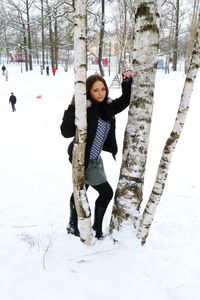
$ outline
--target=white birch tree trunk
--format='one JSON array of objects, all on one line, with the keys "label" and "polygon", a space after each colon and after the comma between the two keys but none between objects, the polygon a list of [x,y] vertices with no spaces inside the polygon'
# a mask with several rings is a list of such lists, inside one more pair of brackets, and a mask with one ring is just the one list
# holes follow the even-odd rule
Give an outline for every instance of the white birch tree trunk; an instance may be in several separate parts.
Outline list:
[{"label": "white birch tree trunk", "polygon": [[89,205],[86,193],[85,184],[85,152],[87,132],[86,109],[86,4],[87,0],[76,0],[75,3],[74,28],[74,58],[75,96],[75,115],[76,133],[74,141],[73,158],[72,162],[73,170],[73,189],[75,204],[78,216],[78,226],[80,234],[80,238],[82,242],[89,245],[91,242],[92,233],[91,222],[91,214]]},{"label": "white birch tree trunk", "polygon": [[180,103],[177,114],[173,129],[169,137],[166,142],[162,155],[158,169],[156,179],[148,202],[145,208],[140,224],[138,231],[138,238],[141,239],[142,246],[146,241],[147,235],[148,237],[150,227],[152,223],[155,213],[157,207],[161,198],[164,188],[168,173],[169,168],[174,150],[182,131],[185,121],[189,107],[190,100],[193,89],[194,84],[200,64],[200,14],[199,16],[198,23],[195,42],[189,67],[182,93]]},{"label": "white birch tree trunk", "polygon": [[138,73],[133,79],[132,92],[132,97],[129,109],[128,120],[124,138],[123,155],[122,162],[118,184],[114,199],[114,203],[110,225],[110,230],[118,229],[124,221],[129,219],[134,223],[139,210],[143,195],[143,190],[145,169],[146,161],[153,107],[154,90],[157,59],[157,55],[159,44],[159,34],[160,12],[159,0],[139,0],[137,6],[135,16],[135,38],[133,52],[133,71]]}]

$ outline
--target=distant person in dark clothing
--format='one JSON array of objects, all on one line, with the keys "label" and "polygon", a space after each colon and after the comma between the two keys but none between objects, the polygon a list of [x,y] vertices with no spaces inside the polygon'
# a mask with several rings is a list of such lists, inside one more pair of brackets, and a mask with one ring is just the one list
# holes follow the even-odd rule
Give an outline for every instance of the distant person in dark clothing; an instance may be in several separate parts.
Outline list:
[{"label": "distant person in dark clothing", "polygon": [[46,75],[49,75],[49,66],[46,66]]},{"label": "distant person in dark clothing", "polygon": [[10,98],[9,99],[9,103],[11,103],[13,113],[14,112],[16,111],[15,105],[17,101],[16,97],[12,91]]},{"label": "distant person in dark clothing", "polygon": [[2,75],[5,75],[6,68],[3,64],[2,69]]}]

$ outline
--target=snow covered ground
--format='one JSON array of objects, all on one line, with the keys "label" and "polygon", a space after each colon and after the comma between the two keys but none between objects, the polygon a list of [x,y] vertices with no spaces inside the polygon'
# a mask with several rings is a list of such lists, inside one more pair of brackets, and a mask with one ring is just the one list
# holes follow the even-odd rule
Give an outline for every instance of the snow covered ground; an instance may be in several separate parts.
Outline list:
[{"label": "snow covered ground", "polygon": [[[66,151],[69,140],[64,139],[60,133],[60,126],[64,110],[70,102],[73,91],[73,69],[66,74],[61,67],[54,76],[41,75],[38,66],[31,72],[21,73],[20,66],[7,65],[9,77],[7,83],[4,76],[0,75],[0,242],[0,294],[2,300],[64,300],[68,299],[79,300],[134,300],[138,299],[171,300],[199,300],[200,292],[199,280],[200,258],[200,184],[199,180],[200,156],[200,144],[198,135],[200,103],[200,77],[197,78],[185,127],[174,153],[166,186],[145,246],[141,246],[135,235],[134,231],[126,229],[119,233],[119,243],[114,244],[109,236],[102,241],[98,241],[91,247],[84,246],[78,238],[65,234],[69,215],[69,198],[72,190],[71,175],[71,168]],[[146,203],[153,183],[164,144],[173,126],[185,76],[180,72],[166,74],[158,71],[156,80],[155,103],[147,169],[143,207]],[[116,163],[108,153],[103,154],[107,175],[114,189],[116,186],[120,167],[123,133],[127,118],[127,110],[117,117],[117,134],[119,149]],[[15,92],[17,99],[16,112],[12,112],[8,100],[11,92]],[[108,231],[112,202],[105,216],[104,231]],[[89,189],[88,194],[92,210],[96,195],[94,190]],[[110,90],[111,97],[120,96],[120,89],[116,88]],[[105,77],[109,84],[114,75]]]}]

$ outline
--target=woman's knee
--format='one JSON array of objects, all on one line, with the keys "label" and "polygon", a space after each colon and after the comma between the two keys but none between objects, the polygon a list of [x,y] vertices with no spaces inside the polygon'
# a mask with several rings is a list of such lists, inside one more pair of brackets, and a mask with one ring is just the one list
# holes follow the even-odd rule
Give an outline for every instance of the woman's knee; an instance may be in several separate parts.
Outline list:
[{"label": "woman's knee", "polygon": [[98,199],[97,197],[97,202],[99,206],[106,207],[107,207],[107,206],[111,200],[113,196],[113,192],[112,188],[108,182],[102,184],[98,186],[93,187],[98,191],[99,195]]},{"label": "woman's knee", "polygon": [[108,185],[105,190],[105,193],[107,197],[109,200],[110,201],[112,199],[113,195],[113,191],[112,187],[108,184]]}]

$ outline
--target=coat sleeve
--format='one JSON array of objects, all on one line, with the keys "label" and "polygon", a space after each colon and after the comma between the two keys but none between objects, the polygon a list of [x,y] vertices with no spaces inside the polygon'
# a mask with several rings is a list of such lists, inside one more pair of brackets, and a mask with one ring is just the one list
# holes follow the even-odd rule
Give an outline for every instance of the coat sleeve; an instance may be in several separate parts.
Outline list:
[{"label": "coat sleeve", "polygon": [[69,105],[68,109],[65,111],[63,117],[62,122],[60,127],[61,133],[65,138],[69,138],[74,136],[75,134],[76,127],[75,124],[75,105]]},{"label": "coat sleeve", "polygon": [[131,90],[132,82],[132,78],[129,79],[122,82],[122,95],[118,98],[112,101],[112,105],[111,103],[114,113],[115,114],[120,113],[122,111],[130,104]]}]

